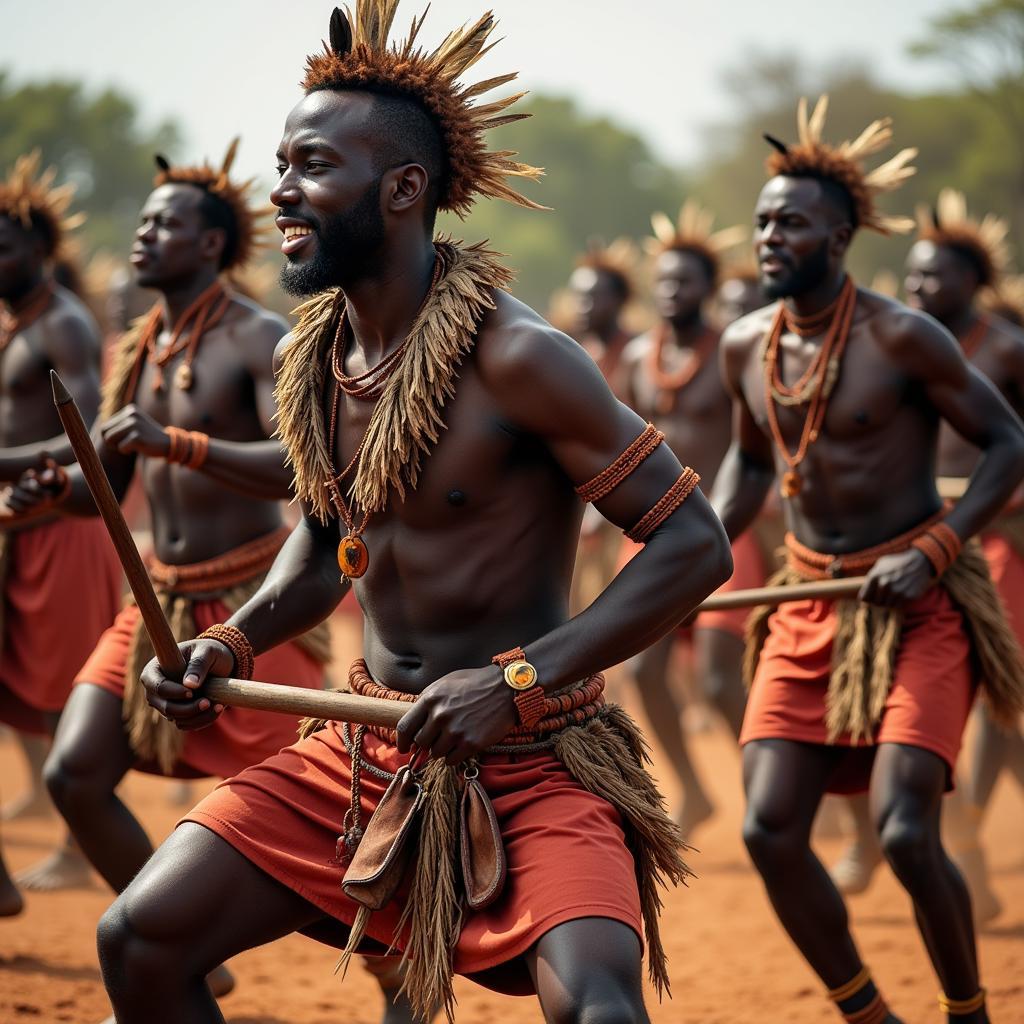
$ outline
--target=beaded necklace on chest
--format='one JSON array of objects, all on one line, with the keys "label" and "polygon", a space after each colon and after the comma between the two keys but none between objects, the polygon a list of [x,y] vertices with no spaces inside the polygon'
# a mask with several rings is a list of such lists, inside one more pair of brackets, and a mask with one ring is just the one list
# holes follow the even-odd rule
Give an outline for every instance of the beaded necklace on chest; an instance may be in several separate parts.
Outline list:
[{"label": "beaded necklace on chest", "polygon": [[[830,398],[838,380],[842,357],[849,336],[856,304],[856,288],[848,275],[838,297],[825,309],[809,317],[797,317],[781,302],[765,341],[763,354],[764,370],[764,395],[770,432],[777,448],[788,469],[782,476],[780,494],[791,499],[800,493],[804,482],[799,468],[812,444],[818,440]],[[782,382],[780,362],[780,343],[784,328],[801,337],[813,337],[827,328],[825,339],[803,374],[791,386]],[[791,407],[807,406],[796,452],[790,452],[778,421],[776,405]]]},{"label": "beaded necklace on chest", "polygon": [[657,412],[664,414],[670,412],[678,394],[692,382],[717,347],[718,335],[709,328],[705,328],[692,347],[687,350],[687,359],[674,371],[665,370],[663,364],[664,351],[670,340],[671,329],[668,323],[662,321],[657,328],[648,354],[647,371],[656,391],[655,403]]},{"label": "beaded necklace on chest", "polygon": [[[336,439],[342,392],[356,400],[376,401],[399,368],[412,336],[411,332],[399,346],[375,366],[357,377],[344,374],[344,360],[347,347],[346,329],[348,324],[347,307],[342,307],[331,349],[331,367],[334,383],[328,439],[328,455],[331,466],[335,466]],[[331,502],[346,528],[346,534],[339,542],[337,557],[343,580],[357,579],[364,575],[369,565],[369,552],[363,537],[371,517],[370,511],[364,511],[357,527],[355,506],[346,502],[340,486],[349,474],[357,471],[373,421],[373,414],[352,459],[342,471],[327,479],[324,484]],[[415,326],[433,293],[443,271],[443,260],[436,255],[429,289],[413,320]]]}]

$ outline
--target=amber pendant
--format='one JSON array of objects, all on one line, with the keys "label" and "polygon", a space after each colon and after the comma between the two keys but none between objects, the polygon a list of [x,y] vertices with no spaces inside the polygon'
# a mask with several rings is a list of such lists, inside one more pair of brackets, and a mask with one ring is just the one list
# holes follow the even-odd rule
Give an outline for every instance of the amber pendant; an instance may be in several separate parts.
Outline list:
[{"label": "amber pendant", "polygon": [[194,381],[194,376],[191,367],[186,363],[182,363],[178,367],[175,373],[175,384],[178,389],[186,391],[190,390]]},{"label": "amber pendant", "polygon": [[342,539],[338,548],[338,563],[343,575],[351,579],[361,577],[366,572],[369,562],[368,549],[360,536],[353,534],[349,534]]},{"label": "amber pendant", "polygon": [[783,474],[780,489],[780,494],[786,498],[792,498],[796,496],[801,492],[802,486],[802,479],[799,473],[794,470],[790,470]]}]

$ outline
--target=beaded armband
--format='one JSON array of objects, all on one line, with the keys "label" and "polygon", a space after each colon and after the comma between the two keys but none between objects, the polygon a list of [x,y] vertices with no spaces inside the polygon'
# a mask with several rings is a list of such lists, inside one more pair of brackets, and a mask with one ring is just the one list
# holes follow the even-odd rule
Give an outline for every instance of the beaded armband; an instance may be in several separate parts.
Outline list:
[{"label": "beaded armband", "polygon": [[962,548],[962,542],[953,529],[942,521],[932,526],[912,543],[912,547],[922,552],[931,564],[938,579],[942,576],[958,557]]},{"label": "beaded armband", "polygon": [[222,643],[231,653],[234,659],[234,673],[237,678],[248,680],[252,678],[254,669],[255,653],[251,644],[243,632],[235,627],[223,624],[215,624],[201,633],[196,639],[211,639]]},{"label": "beaded armband", "polygon": [[664,434],[648,422],[645,429],[606,469],[590,480],[575,488],[577,494],[584,502],[595,503],[606,497],[642,464],[664,440]]},{"label": "beaded armband", "polygon": [[521,725],[527,728],[532,728],[544,717],[547,701],[544,691],[538,683],[536,670],[526,659],[525,653],[521,646],[493,657],[491,662],[501,668],[505,682],[516,691],[514,700]]},{"label": "beaded armband", "polygon": [[652,508],[629,530],[624,532],[628,538],[636,543],[644,544],[659,526],[675,512],[696,488],[700,480],[700,475],[687,466],[680,476]]},{"label": "beaded armband", "polygon": [[192,469],[199,469],[205,462],[207,456],[210,440],[207,434],[197,431],[189,431],[173,426],[167,426],[164,431],[169,440],[169,450],[165,461],[170,463],[183,465]]}]

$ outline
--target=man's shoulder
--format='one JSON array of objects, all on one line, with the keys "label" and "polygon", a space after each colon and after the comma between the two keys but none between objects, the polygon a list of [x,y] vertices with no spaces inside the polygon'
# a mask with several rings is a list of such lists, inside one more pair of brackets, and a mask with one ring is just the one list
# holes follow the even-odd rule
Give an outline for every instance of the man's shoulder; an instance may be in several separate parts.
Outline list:
[{"label": "man's shoulder", "polygon": [[98,348],[100,344],[100,330],[93,315],[82,299],[68,289],[59,286],[54,289],[54,299],[37,322],[40,328],[38,335],[43,345],[54,344],[86,344]]},{"label": "man's shoulder", "polygon": [[941,343],[952,339],[952,335],[935,319],[923,311],[915,310],[896,299],[867,289],[860,289],[858,293],[856,322],[869,323],[876,338],[884,345],[898,349],[903,347]]},{"label": "man's shoulder", "polygon": [[232,328],[230,334],[235,338],[247,342],[259,339],[276,346],[281,338],[289,332],[289,325],[283,317],[245,296],[233,294],[231,308],[225,319],[228,326]]},{"label": "man's shoulder", "polygon": [[1001,317],[989,314],[989,330],[991,342],[998,357],[1018,363],[1024,356],[1024,329]]},{"label": "man's shoulder", "polygon": [[777,304],[773,303],[748,314],[732,322],[721,332],[719,344],[730,357],[748,353],[762,342],[770,328],[777,309]]}]

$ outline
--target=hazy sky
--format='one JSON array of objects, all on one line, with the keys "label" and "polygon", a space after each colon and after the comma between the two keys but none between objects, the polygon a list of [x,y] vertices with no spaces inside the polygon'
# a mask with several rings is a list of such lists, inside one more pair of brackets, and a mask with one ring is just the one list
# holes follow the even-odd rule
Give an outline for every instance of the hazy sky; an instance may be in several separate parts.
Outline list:
[{"label": "hazy sky", "polygon": [[[607,113],[640,131],[663,156],[684,161],[697,155],[701,127],[729,112],[719,75],[753,48],[823,63],[850,57],[866,58],[884,79],[915,88],[941,82],[941,69],[906,57],[905,47],[934,15],[964,4],[965,0],[630,0],[492,0],[504,40],[477,67],[480,77],[518,69],[523,88],[572,94],[589,110]],[[134,95],[148,120],[172,116],[185,128],[191,158],[220,156],[231,134],[243,136],[238,168],[269,180],[285,115],[298,97],[304,57],[321,46],[333,4],[328,0],[177,0],[161,5],[131,0],[104,0],[98,2],[0,0],[7,14],[0,40],[0,63],[19,80],[48,76],[79,78],[96,87],[113,84]],[[433,45],[451,28],[480,14],[489,0],[434,0],[422,37]],[[423,0],[403,0],[397,23],[403,33]]]}]

